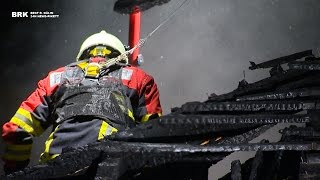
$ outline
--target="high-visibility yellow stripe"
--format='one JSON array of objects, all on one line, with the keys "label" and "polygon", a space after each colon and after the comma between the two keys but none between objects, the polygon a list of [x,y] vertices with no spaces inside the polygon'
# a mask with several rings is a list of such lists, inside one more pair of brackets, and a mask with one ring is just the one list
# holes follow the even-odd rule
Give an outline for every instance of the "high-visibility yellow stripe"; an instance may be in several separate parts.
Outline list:
[{"label": "high-visibility yellow stripe", "polygon": [[129,108],[128,110],[128,115],[134,122],[135,120],[135,119],[133,115],[133,113]]},{"label": "high-visibility yellow stripe", "polygon": [[32,144],[23,145],[19,145],[7,144],[6,147],[7,149],[17,151],[24,151],[32,149]]},{"label": "high-visibility yellow stripe", "polygon": [[125,100],[125,97],[123,95],[116,91],[114,91],[113,93],[112,91],[112,96],[113,94],[115,98],[120,102],[122,103],[120,104],[124,104]]},{"label": "high-visibility yellow stripe", "polygon": [[147,122],[152,114],[146,114],[148,115],[144,115],[141,120],[141,123],[143,123]]},{"label": "high-visibility yellow stripe", "polygon": [[43,162],[54,158],[60,155],[58,154],[49,155],[50,146],[54,138],[53,139],[53,135],[58,128],[60,126],[57,126],[54,131],[50,134],[46,142],[45,143],[45,149],[43,153],[41,155],[40,161]]},{"label": "high-visibility yellow stripe", "polygon": [[33,124],[33,128],[35,129],[37,134],[40,135],[43,131],[42,127],[41,126],[40,121],[33,117],[33,115],[28,111],[22,108],[19,108],[16,113],[17,114],[19,114],[23,116]]},{"label": "high-visibility yellow stripe", "polygon": [[17,114],[18,113],[24,116],[32,122],[32,118],[33,119],[30,112],[26,110],[22,109],[24,108],[20,108],[17,110]]},{"label": "high-visibility yellow stripe", "polygon": [[112,126],[111,134],[118,132],[118,129],[117,129],[113,127]]},{"label": "high-visibility yellow stripe", "polygon": [[104,137],[112,134],[118,131],[118,130],[110,125],[105,121],[103,121],[99,132],[98,138],[99,140],[104,138]]},{"label": "high-visibility yellow stripe", "polygon": [[49,152],[49,149],[51,144],[53,140],[53,132],[52,132],[49,137],[45,144],[45,148],[44,152]]},{"label": "high-visibility yellow stripe", "polygon": [[[141,120],[141,123],[144,123],[148,121],[150,117],[151,116],[154,114],[146,114],[148,115],[144,115]],[[162,116],[162,113],[157,113],[158,117]]]},{"label": "high-visibility yellow stripe", "polygon": [[30,154],[16,155],[18,154],[4,154],[3,157],[4,159],[9,160],[18,161],[22,161],[30,159]]},{"label": "high-visibility yellow stripe", "polygon": [[119,104],[119,106],[124,113],[125,113],[125,109],[127,109],[127,114],[130,118],[131,120],[135,121],[135,119],[133,115],[133,112],[129,109],[124,107],[123,105]]},{"label": "high-visibility yellow stripe", "polygon": [[49,153],[43,152],[40,157],[39,162],[44,163],[42,162],[46,162],[55,158],[61,154],[54,154],[50,155]]},{"label": "high-visibility yellow stripe", "polygon": [[43,151],[48,152],[49,152],[49,149],[51,144],[53,140],[53,135],[58,128],[60,126],[57,126],[54,131],[50,134],[45,144],[45,150]]},{"label": "high-visibility yellow stripe", "polygon": [[113,127],[112,126],[111,134],[118,132],[118,129],[117,129]]},{"label": "high-visibility yellow stripe", "polygon": [[34,127],[32,127],[25,122],[15,117],[14,117],[12,118],[11,118],[10,122],[11,122],[17,125],[23,129],[24,130],[33,135],[36,135],[35,130],[32,128]]},{"label": "high-visibility yellow stripe", "polygon": [[114,128],[112,128],[111,133],[112,134],[118,132],[118,129]]},{"label": "high-visibility yellow stripe", "polygon": [[106,135],[110,135],[118,131],[117,129],[109,125],[106,131]]},{"label": "high-visibility yellow stripe", "polygon": [[105,136],[106,131],[109,125],[107,122],[103,121],[102,120],[102,124],[100,128],[98,136],[98,140],[103,139]]},{"label": "high-visibility yellow stripe", "polygon": [[32,122],[24,116],[18,113],[17,112],[14,116],[15,118],[19,119],[29,125],[29,126],[34,128],[36,134],[39,135],[41,134],[40,130],[34,126],[33,122]]}]

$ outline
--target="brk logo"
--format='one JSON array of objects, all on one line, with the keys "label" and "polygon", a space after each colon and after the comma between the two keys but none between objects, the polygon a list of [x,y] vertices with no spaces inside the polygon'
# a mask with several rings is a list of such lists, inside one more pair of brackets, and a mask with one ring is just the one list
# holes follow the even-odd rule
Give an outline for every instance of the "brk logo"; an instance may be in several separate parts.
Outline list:
[{"label": "brk logo", "polygon": [[12,12],[12,17],[28,17],[28,12]]}]

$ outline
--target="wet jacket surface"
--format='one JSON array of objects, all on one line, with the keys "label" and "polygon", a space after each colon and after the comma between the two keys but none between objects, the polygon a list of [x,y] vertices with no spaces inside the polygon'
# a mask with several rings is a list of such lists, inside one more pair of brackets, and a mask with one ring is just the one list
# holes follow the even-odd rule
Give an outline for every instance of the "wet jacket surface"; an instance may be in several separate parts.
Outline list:
[{"label": "wet jacket surface", "polygon": [[[123,129],[129,128],[139,123],[143,123],[151,119],[161,116],[162,111],[160,103],[158,89],[153,77],[137,67],[128,66],[117,69],[98,78],[78,78],[78,73],[82,73],[88,63],[80,63],[72,67],[66,66],[50,72],[46,77],[38,82],[38,86],[20,106],[10,121],[4,124],[2,136],[6,144],[6,150],[3,158],[8,165],[12,164],[27,163],[30,157],[32,145],[32,138],[36,136],[40,136],[48,127],[53,126],[52,132],[46,141],[44,151],[41,155],[41,161],[49,160],[61,154],[63,148],[68,147],[78,147],[95,141]],[[110,93],[110,84],[114,87]]]}]

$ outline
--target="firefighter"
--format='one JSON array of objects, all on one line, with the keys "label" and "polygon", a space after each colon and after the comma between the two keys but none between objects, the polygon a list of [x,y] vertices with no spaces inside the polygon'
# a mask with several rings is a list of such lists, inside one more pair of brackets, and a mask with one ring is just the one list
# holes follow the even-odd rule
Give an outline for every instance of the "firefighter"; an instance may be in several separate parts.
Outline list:
[{"label": "firefighter", "polygon": [[[81,46],[77,57],[77,61],[68,65],[49,72],[47,76],[38,82],[38,87],[30,95],[27,99],[23,101],[11,120],[3,125],[2,137],[6,144],[5,155],[1,158],[5,161],[4,169],[7,174],[25,167],[29,164],[32,145],[32,138],[36,136],[40,136],[46,129],[52,125],[52,131],[45,143],[44,151],[40,157],[40,162],[44,162],[52,159],[58,156],[62,153],[62,149],[68,147],[78,147],[101,139],[118,131],[124,130],[157,117],[161,116],[162,111],[159,98],[159,92],[153,77],[137,67],[129,65],[127,56],[125,54],[125,47],[121,41],[115,36],[105,31],[101,31],[90,36],[85,40]],[[112,58],[121,57],[116,63],[110,63]]]}]

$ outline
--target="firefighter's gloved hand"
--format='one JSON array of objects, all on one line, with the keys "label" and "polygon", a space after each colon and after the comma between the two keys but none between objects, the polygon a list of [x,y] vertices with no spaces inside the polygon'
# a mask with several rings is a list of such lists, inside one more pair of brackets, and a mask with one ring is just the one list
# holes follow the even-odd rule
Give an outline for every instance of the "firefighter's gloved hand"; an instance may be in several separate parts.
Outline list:
[{"label": "firefighter's gloved hand", "polygon": [[4,165],[4,169],[5,175],[8,175],[13,173],[14,172],[24,169],[29,164],[29,160],[21,161],[16,161],[4,160],[5,164]]}]

